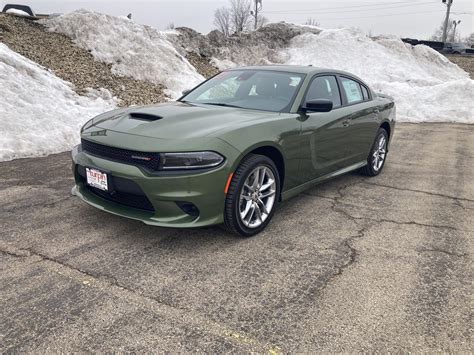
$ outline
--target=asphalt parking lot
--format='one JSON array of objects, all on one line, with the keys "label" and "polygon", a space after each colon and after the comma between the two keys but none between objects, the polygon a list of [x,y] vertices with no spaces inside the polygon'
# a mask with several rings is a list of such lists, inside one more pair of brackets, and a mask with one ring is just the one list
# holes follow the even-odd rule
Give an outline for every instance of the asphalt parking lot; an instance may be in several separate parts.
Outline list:
[{"label": "asphalt parking lot", "polygon": [[69,195],[72,184],[69,153],[0,163],[0,287],[0,352],[29,351],[39,352],[102,351],[188,351],[221,352],[226,351],[289,352],[338,351],[472,351],[472,260],[474,233],[474,125],[448,124],[398,124],[384,173],[374,179],[350,174],[316,187],[281,205],[268,229],[253,239],[243,239],[228,234],[218,227],[192,230],[162,229],[100,212]]}]

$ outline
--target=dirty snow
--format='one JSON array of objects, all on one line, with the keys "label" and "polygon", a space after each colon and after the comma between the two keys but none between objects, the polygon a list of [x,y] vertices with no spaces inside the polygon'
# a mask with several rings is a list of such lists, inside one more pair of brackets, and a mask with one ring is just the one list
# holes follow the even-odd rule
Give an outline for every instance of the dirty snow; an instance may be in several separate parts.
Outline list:
[{"label": "dirty snow", "polygon": [[[316,27],[287,24],[273,24],[271,28],[278,28],[280,36],[291,38],[292,34],[299,33],[289,41],[289,45],[279,48],[284,41],[279,42],[269,34],[258,32],[247,34],[236,41],[225,42],[218,45],[198,33],[185,46],[199,49],[205,42],[207,49],[214,53],[211,63],[222,70],[240,65],[272,63],[309,65],[345,70],[361,77],[376,91],[393,96],[396,100],[399,120],[410,122],[455,122],[474,123],[474,81],[469,78],[468,74],[436,51],[423,45],[412,47],[393,35],[373,39],[354,29],[324,29]],[[111,63],[114,73],[162,84],[168,88],[167,94],[176,99],[183,90],[193,87],[204,79],[181,54],[184,50],[179,45],[178,31],[159,31],[147,26],[140,25],[126,19],[80,10],[44,22],[50,29],[70,36],[80,46],[89,50],[97,60]]]},{"label": "dirty snow", "polygon": [[453,122],[474,123],[474,80],[469,79],[469,75],[440,54],[428,47],[422,45],[413,47],[392,36],[383,37],[372,39],[357,30],[345,29],[323,30],[320,34],[306,33],[292,39],[289,47],[282,50],[285,63],[305,65],[311,64],[316,67],[324,67],[344,70],[356,74],[364,80],[376,91],[393,96],[397,104],[398,121],[411,122]]},{"label": "dirty snow", "polygon": [[[350,29],[328,29],[284,24],[276,24],[238,38],[212,40],[208,37],[198,34],[186,39],[186,45],[179,44],[179,31],[159,31],[126,19],[80,10],[75,12],[42,21],[50,30],[66,34],[74,40],[77,45],[90,51],[97,60],[112,64],[112,71],[117,74],[161,84],[168,88],[167,93],[172,99],[180,96],[181,91],[195,86],[204,79],[183,55],[190,48],[195,51],[203,48],[214,56],[210,62],[221,70],[238,65],[267,63],[308,65],[345,70],[358,75],[376,91],[393,96],[397,104],[398,120],[409,122],[458,122],[474,124],[474,82],[467,73],[435,51],[425,46],[410,46],[393,36],[370,38],[359,31]],[[0,43],[0,86],[1,90],[0,115],[1,120],[0,161],[23,157],[43,155],[70,149],[78,141],[80,126],[91,117],[115,107],[116,102],[106,90],[97,91],[91,90],[86,97],[76,94],[71,85]]]},{"label": "dirty snow", "polygon": [[14,8],[11,8],[7,10],[6,13],[11,14],[22,17],[30,17],[30,15],[26,12],[22,10]]},{"label": "dirty snow", "polygon": [[162,84],[168,89],[166,93],[172,98],[180,97],[182,91],[193,87],[205,80],[188,61],[181,55],[176,50],[167,38],[175,32],[160,31],[148,26],[141,25],[127,19],[97,13],[84,10],[83,9],[51,19],[43,20],[44,24],[52,31],[65,34],[73,39],[76,44],[82,48],[89,50],[95,59],[112,64],[112,72],[119,75],[129,76],[139,80],[147,80],[154,83]]},{"label": "dirty snow", "polygon": [[115,108],[116,103],[107,90],[96,91],[91,89],[87,97],[76,94],[71,88],[71,84],[60,79],[40,66],[11,50],[5,45],[0,42],[0,84],[1,92],[0,115],[1,124],[0,129],[0,161],[24,157],[39,156],[64,151],[72,148],[79,140],[79,129],[87,120],[100,113]]}]

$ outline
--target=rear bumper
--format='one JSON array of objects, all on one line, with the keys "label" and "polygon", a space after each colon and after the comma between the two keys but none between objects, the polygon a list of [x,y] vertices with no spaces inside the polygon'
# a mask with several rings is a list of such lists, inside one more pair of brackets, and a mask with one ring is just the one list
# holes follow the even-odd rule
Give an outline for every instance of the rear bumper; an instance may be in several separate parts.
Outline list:
[{"label": "rear bumper", "polygon": [[[238,152],[227,152],[226,156],[227,160],[223,165],[213,170],[201,172],[192,172],[155,175],[151,175],[137,167],[96,157],[83,152],[77,147],[72,151],[73,171],[76,183],[71,192],[85,202],[94,207],[113,214],[141,221],[149,225],[184,228],[189,227],[197,227],[223,223],[223,212],[225,200],[224,188],[231,170],[230,166],[233,156],[229,158],[229,154],[237,156]],[[142,199],[148,200],[152,207],[147,209],[145,204],[145,208],[130,207],[111,198],[105,198],[89,187],[85,182],[84,175],[79,172],[86,167],[95,168],[108,173],[112,193],[116,188],[120,194],[125,182],[130,182],[132,195],[127,195],[128,191],[122,195],[134,197],[133,194],[139,194]],[[184,208],[183,204],[197,208],[198,212]],[[117,188],[113,185],[121,186]],[[119,183],[115,184],[114,180]]]}]

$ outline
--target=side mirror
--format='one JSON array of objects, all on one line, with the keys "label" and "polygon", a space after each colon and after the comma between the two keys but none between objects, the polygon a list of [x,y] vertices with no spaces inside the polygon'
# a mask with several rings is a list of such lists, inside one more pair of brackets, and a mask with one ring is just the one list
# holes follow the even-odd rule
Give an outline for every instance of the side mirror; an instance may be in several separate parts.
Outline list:
[{"label": "side mirror", "polygon": [[302,108],[306,111],[319,112],[330,112],[333,108],[333,103],[331,100],[325,99],[313,99],[315,100],[310,100],[305,103]]},{"label": "side mirror", "polygon": [[182,96],[183,96],[187,95],[190,91],[191,93],[191,89],[187,89],[187,90],[182,91]]}]

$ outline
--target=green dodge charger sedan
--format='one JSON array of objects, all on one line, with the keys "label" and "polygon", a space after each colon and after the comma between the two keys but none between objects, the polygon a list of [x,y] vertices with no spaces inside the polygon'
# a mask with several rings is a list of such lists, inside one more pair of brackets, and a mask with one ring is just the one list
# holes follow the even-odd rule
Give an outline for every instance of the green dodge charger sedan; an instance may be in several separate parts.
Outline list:
[{"label": "green dodge charger sedan", "polygon": [[253,236],[265,228],[274,214],[277,203],[332,177],[358,169],[365,175],[376,176],[383,169],[395,124],[395,104],[390,97],[375,93],[359,78],[346,72],[303,66],[256,66],[225,70],[186,93],[176,102],[120,109],[102,114],[88,121],[81,129],[81,144],[74,148],[72,154],[75,183],[72,193],[94,207],[117,215],[139,220],[150,225],[173,227],[197,227],[223,223],[230,231],[245,236]]}]

